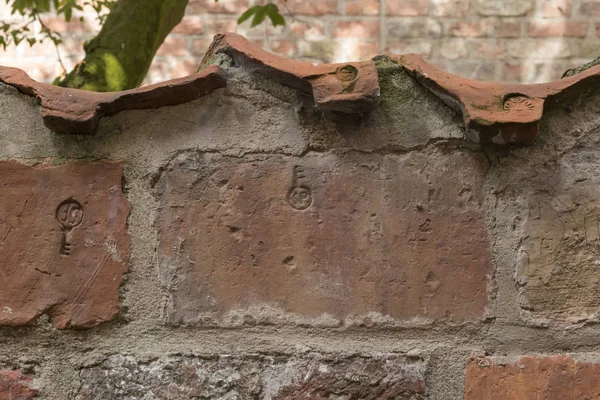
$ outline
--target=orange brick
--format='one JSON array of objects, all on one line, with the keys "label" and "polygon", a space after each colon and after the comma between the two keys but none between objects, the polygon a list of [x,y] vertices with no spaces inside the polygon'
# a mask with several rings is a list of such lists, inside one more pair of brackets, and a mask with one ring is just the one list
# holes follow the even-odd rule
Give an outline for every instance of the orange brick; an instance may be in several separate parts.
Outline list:
[{"label": "orange brick", "polygon": [[555,356],[527,356],[514,359],[506,357],[475,357],[468,360],[466,369],[465,388],[465,400],[522,400],[555,399],[573,400],[596,399],[600,390],[600,362],[595,355],[592,361],[578,361],[567,355]]},{"label": "orange brick", "polygon": [[294,41],[286,39],[282,39],[280,40],[270,40],[269,43],[270,50],[274,53],[286,57],[294,57],[296,53],[296,46]]},{"label": "orange brick", "polygon": [[347,0],[346,5],[346,15],[380,15],[380,0]]},{"label": "orange brick", "polygon": [[462,21],[453,23],[449,26],[448,31],[449,36],[468,37],[481,37],[490,35],[492,31],[492,26],[489,22],[485,21]]},{"label": "orange brick", "polygon": [[337,0],[288,0],[285,7],[295,14],[316,15],[321,15],[332,14],[337,13]]},{"label": "orange brick", "polygon": [[30,376],[24,375],[18,370],[13,371],[0,371],[0,399],[13,400],[31,400],[37,397],[37,391],[30,388],[33,379]]},{"label": "orange brick", "polygon": [[181,77],[187,76],[195,73],[201,60],[199,60],[192,58],[188,58],[183,60],[178,60],[173,67],[169,71],[171,79]]},{"label": "orange brick", "polygon": [[185,16],[182,20],[172,31],[172,33],[188,35],[202,35],[204,32],[204,28],[202,18],[198,16]]},{"label": "orange brick", "polygon": [[363,38],[379,38],[380,30],[380,21],[343,21],[335,24],[335,37],[342,38],[342,37]]},{"label": "orange brick", "polygon": [[156,53],[159,56],[184,56],[188,54],[186,47],[186,39],[179,37],[167,36],[167,37]]},{"label": "orange brick", "polygon": [[586,37],[589,25],[588,22],[578,21],[536,21],[530,23],[528,31],[530,37]]},{"label": "orange brick", "polygon": [[386,0],[386,11],[387,15],[392,16],[424,16],[428,14],[429,1],[425,0]]}]

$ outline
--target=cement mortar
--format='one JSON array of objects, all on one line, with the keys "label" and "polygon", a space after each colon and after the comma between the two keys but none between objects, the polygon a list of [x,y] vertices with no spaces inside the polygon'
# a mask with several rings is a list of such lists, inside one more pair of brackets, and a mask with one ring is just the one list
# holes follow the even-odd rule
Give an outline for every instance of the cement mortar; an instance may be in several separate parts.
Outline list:
[{"label": "cement mortar", "polygon": [[[527,182],[542,165],[598,148],[600,137],[600,98],[590,97],[571,113],[557,107],[544,117],[538,143],[528,147],[478,148],[465,139],[461,119],[397,67],[385,65],[380,66],[382,94],[381,107],[371,115],[352,117],[317,113],[306,96],[245,71],[232,71],[227,87],[191,103],[156,110],[124,112],[103,120],[96,136],[58,135],[45,128],[34,100],[0,83],[0,160],[15,160],[29,164],[48,162],[60,164],[76,160],[125,159],[124,191],[132,206],[128,227],[132,241],[128,274],[121,290],[121,312],[116,320],[85,331],[55,330],[43,316],[33,328],[0,328],[0,365],[35,372],[35,385],[40,389],[41,399],[74,399],[80,387],[80,369],[97,364],[114,354],[129,355],[139,360],[176,354],[216,355],[221,354],[303,354],[309,352],[348,354],[408,353],[425,359],[427,388],[430,399],[463,399],[465,359],[471,355],[516,355],[536,353],[600,352],[600,327],[596,325],[533,327],[521,318],[518,291],[514,278],[527,211],[518,181]],[[254,326],[231,329],[169,327],[162,312],[168,294],[159,281],[156,251],[158,239],[155,223],[158,205],[154,187],[164,166],[178,154],[188,151],[212,152],[237,157],[253,153],[301,156],[307,152],[334,152],[405,153],[430,147],[452,152],[458,147],[485,153],[490,163],[486,186],[486,218],[495,268],[486,321],[453,326],[437,323],[386,328],[322,328]]]}]

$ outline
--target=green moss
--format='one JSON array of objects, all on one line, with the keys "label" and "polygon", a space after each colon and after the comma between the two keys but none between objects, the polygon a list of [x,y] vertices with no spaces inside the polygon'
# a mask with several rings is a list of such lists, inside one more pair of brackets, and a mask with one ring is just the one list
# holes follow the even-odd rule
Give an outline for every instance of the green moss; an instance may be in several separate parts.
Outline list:
[{"label": "green moss", "polygon": [[588,69],[597,65],[600,65],[600,57],[598,57],[598,58],[579,67],[572,69],[567,70],[563,75],[562,78],[573,76],[582,72]]}]

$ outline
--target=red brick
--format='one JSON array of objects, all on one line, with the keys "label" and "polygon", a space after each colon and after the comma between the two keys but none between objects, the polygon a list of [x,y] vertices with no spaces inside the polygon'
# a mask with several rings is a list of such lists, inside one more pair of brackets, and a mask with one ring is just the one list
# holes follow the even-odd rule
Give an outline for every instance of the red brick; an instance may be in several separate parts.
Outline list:
[{"label": "red brick", "polygon": [[[119,288],[127,265],[129,237],[125,229],[130,206],[121,191],[123,163],[96,162],[53,167],[45,165],[33,167],[13,162],[1,162],[0,167],[1,172],[0,211],[0,280],[0,325],[32,325],[41,314],[47,313],[55,327],[90,327],[113,318],[119,309]],[[64,204],[71,204],[71,221],[63,222],[65,208]],[[70,246],[62,244],[66,236]],[[78,224],[69,230],[69,223]]]},{"label": "red brick", "polygon": [[372,16],[379,15],[381,6],[380,0],[346,0],[346,15],[367,15]]},{"label": "red brick", "polygon": [[473,59],[492,59],[497,60],[504,59],[505,51],[505,42],[497,39],[476,39],[469,41],[468,45],[469,51]]},{"label": "red brick", "polygon": [[389,16],[424,16],[428,14],[429,1],[425,0],[394,0],[390,1],[386,1],[386,14]]},{"label": "red brick", "polygon": [[236,158],[194,153],[182,154],[170,163],[160,181],[159,246],[160,277],[172,294],[167,311],[170,323],[235,324],[245,320],[260,323],[295,323],[298,319],[316,323],[323,317],[326,324],[371,320],[372,313],[396,320],[410,319],[417,316],[453,322],[481,319],[487,303],[487,280],[492,268],[483,205],[483,184],[486,168],[485,157],[467,152],[425,154],[415,153],[403,156],[309,156],[300,158],[273,156]]},{"label": "red brick", "polygon": [[541,9],[543,18],[557,18],[570,17],[572,12],[571,7],[571,0],[544,0]]},{"label": "red brick", "polygon": [[202,17],[196,16],[185,16],[182,20],[172,31],[172,33],[188,35],[202,35],[204,32],[204,28],[202,20]]},{"label": "red brick", "polygon": [[190,0],[190,1],[186,9],[186,14],[191,15],[209,13],[223,13],[239,15],[249,8],[249,0],[219,0],[217,3],[213,0]]},{"label": "red brick", "polygon": [[587,22],[579,21],[575,22],[575,21],[536,21],[529,24],[528,34],[532,37],[585,37],[587,34],[589,24]]},{"label": "red brick", "polygon": [[285,10],[289,9],[293,14],[316,15],[316,16],[329,14],[333,14],[337,13],[337,0],[289,0],[286,2],[286,6]]},{"label": "red brick", "polygon": [[501,20],[496,24],[495,29],[495,36],[499,38],[512,38],[521,36],[521,31],[522,23],[517,20]]},{"label": "red brick", "polygon": [[477,37],[488,36],[491,34],[493,25],[486,21],[474,21],[466,22],[456,22],[451,24],[448,29],[448,33],[450,36],[461,37]]},{"label": "red brick", "polygon": [[186,47],[186,39],[182,37],[175,37],[169,35],[165,40],[158,50],[156,54],[159,56],[183,56],[188,55]]},{"label": "red brick", "polygon": [[555,356],[526,356],[515,359],[506,357],[478,357],[469,359],[467,363],[465,385],[465,400],[527,400],[550,399],[573,400],[596,399],[600,394],[600,361],[597,356],[593,356],[593,361],[579,361],[568,355],[559,355]]},{"label": "red brick", "polygon": [[380,21],[343,21],[335,24],[335,37],[340,38],[358,38],[362,39],[371,38],[379,38],[380,32]]},{"label": "red brick", "polygon": [[37,397],[37,391],[31,388],[32,378],[29,376],[23,375],[18,369],[13,371],[0,371],[0,400],[29,400]]}]

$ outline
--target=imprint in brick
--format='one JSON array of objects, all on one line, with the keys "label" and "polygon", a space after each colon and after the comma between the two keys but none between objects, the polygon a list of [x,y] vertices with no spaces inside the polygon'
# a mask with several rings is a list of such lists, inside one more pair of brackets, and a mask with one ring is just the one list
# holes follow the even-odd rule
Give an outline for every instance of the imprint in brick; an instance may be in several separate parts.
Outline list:
[{"label": "imprint in brick", "polygon": [[129,239],[126,228],[129,205],[121,190],[123,164],[114,162],[75,163],[58,166],[43,165],[33,166],[12,162],[0,162],[0,261],[0,325],[33,325],[41,314],[47,314],[54,326],[61,328],[74,327],[90,327],[111,319],[118,313],[120,284],[127,266]]},{"label": "imprint in brick", "polygon": [[[415,152],[404,155],[350,154],[346,155],[314,154],[302,157],[259,155],[238,158],[199,153],[187,153],[177,156],[166,169],[158,185],[161,208],[158,217],[159,240],[158,257],[161,280],[170,293],[166,314],[171,323],[237,326],[251,320],[259,324],[299,324],[332,326],[362,324],[366,317],[376,323],[425,317],[419,321],[442,320],[459,323],[483,318],[488,296],[487,281],[492,269],[483,202],[486,161],[480,153],[432,151],[428,153]],[[179,240],[185,240],[185,253],[176,252]],[[464,188],[471,189],[466,197]]]}]

